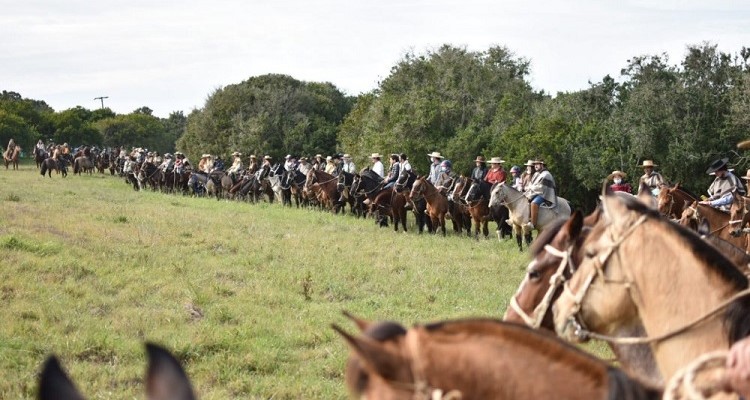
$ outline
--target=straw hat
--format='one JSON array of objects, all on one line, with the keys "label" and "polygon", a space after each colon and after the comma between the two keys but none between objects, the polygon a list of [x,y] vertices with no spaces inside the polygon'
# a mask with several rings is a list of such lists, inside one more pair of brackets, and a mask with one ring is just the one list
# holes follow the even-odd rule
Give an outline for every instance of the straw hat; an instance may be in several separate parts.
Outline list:
[{"label": "straw hat", "polygon": [[289,154],[288,153],[285,157],[285,159],[289,159],[293,157]]},{"label": "straw hat", "polygon": [[480,155],[481,156],[477,156],[477,157],[474,161],[474,162],[478,162],[485,163],[486,161],[484,157]]},{"label": "straw hat", "polygon": [[607,179],[612,180],[615,176],[619,176],[624,179],[625,178],[627,178],[627,174],[623,172],[618,170],[614,170],[610,175],[608,175]]},{"label": "straw hat", "polygon": [[383,156],[381,154],[377,153],[372,153],[371,157],[369,158],[382,158]]},{"label": "straw hat", "polygon": [[351,158],[350,154],[346,153],[347,154],[343,154],[343,158],[345,159],[349,159]]},{"label": "straw hat", "polygon": [[440,152],[433,152],[429,154],[426,154],[430,157],[437,158],[441,159],[444,158],[441,154]]},{"label": "straw hat", "polygon": [[529,159],[525,164],[522,165],[526,166],[533,166],[534,164],[534,160]]},{"label": "straw hat", "polygon": [[741,176],[741,178],[746,180],[750,180],[750,169],[747,170],[749,171],[747,171],[745,176]]},{"label": "straw hat", "polygon": [[506,162],[499,157],[492,157],[489,162],[491,164],[502,164]]},{"label": "straw hat", "polygon": [[253,159],[257,158],[256,155],[252,154],[254,155],[250,155],[250,159]]},{"label": "straw hat", "polygon": [[200,157],[203,158],[209,158],[210,156],[210,154],[204,154]]},{"label": "straw hat", "polygon": [[644,160],[640,167],[644,168],[648,167],[653,168],[659,166],[652,161],[654,160]]},{"label": "straw hat", "polygon": [[177,151],[173,154],[176,156],[179,155],[183,155],[183,153],[179,151]]},{"label": "straw hat", "polygon": [[750,139],[739,142],[737,145],[737,148],[745,150],[750,149]]},{"label": "straw hat", "polygon": [[324,157],[320,154],[316,154],[315,157],[318,158],[322,158]]},{"label": "straw hat", "polygon": [[541,159],[536,159],[531,162],[535,165],[536,164],[541,164],[546,165],[545,162]]},{"label": "straw hat", "polygon": [[231,156],[241,156],[242,154],[236,151],[232,153]]},{"label": "straw hat", "polygon": [[330,161],[329,162],[333,160],[332,155],[331,157],[330,155],[326,157],[326,161]]},{"label": "straw hat", "polygon": [[272,156],[266,155],[264,156],[264,160],[271,160],[274,158],[270,157]]}]

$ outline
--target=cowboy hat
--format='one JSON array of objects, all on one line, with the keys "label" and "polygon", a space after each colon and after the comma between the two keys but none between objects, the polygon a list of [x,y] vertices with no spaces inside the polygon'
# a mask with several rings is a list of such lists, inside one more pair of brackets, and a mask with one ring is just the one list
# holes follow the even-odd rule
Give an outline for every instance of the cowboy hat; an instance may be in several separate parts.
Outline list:
[{"label": "cowboy hat", "polygon": [[617,170],[613,171],[612,172],[612,173],[606,178],[610,180],[614,178],[614,176],[619,176],[623,178],[627,178],[627,174],[621,171]]},{"label": "cowboy hat", "polygon": [[252,154],[254,155],[250,155],[251,160],[252,159],[257,158],[256,155]]},{"label": "cowboy hat", "polygon": [[204,154],[200,157],[203,158],[209,158],[210,156],[210,154]]},{"label": "cowboy hat", "polygon": [[377,153],[372,153],[371,157],[369,158],[382,158],[383,156],[381,154]]},{"label": "cowboy hat", "polygon": [[746,175],[741,177],[741,178],[746,180],[750,180],[750,168],[746,173]]},{"label": "cowboy hat", "polygon": [[525,164],[522,165],[526,166],[533,166],[534,164],[534,160],[529,159]]},{"label": "cowboy hat", "polygon": [[649,167],[651,168],[659,166],[652,161],[654,160],[644,160],[641,165],[638,165],[643,168]]},{"label": "cowboy hat", "polygon": [[486,161],[484,157],[480,155],[481,156],[477,156],[477,157],[474,161],[474,162],[478,162],[485,163]]},{"label": "cowboy hat", "polygon": [[489,162],[491,164],[501,164],[505,162],[504,160],[503,160],[499,157],[492,157]]},{"label": "cowboy hat", "polygon": [[183,155],[183,153],[179,151],[177,151],[173,154],[176,155]]},{"label": "cowboy hat", "polygon": [[427,154],[429,157],[442,159],[443,157],[440,152],[433,152],[429,154]]},{"label": "cowboy hat", "polygon": [[343,154],[343,158],[348,159],[352,158],[351,157],[350,154],[346,153],[347,154]]},{"label": "cowboy hat", "polygon": [[723,167],[725,170],[728,164],[729,158],[723,158],[721,159],[715,160],[709,167],[706,171],[707,174],[715,173],[717,171],[721,170]]},{"label": "cowboy hat", "polygon": [[285,159],[289,159],[293,157],[289,154],[288,153],[285,157]]},{"label": "cowboy hat", "polygon": [[271,160],[274,158],[270,157],[272,156],[266,155],[264,156],[264,160]]},{"label": "cowboy hat", "polygon": [[533,165],[540,164],[546,165],[545,162],[541,159],[537,159],[533,160]]},{"label": "cowboy hat", "polygon": [[326,161],[332,161],[333,159],[333,157],[329,155],[329,156],[326,157]]},{"label": "cowboy hat", "polygon": [[742,150],[750,149],[750,139],[746,140],[745,140],[738,143],[737,146],[738,149],[744,149]]},{"label": "cowboy hat", "polygon": [[320,154],[316,154],[315,157],[317,158],[321,158],[324,157]]},{"label": "cowboy hat", "polygon": [[232,153],[231,156],[241,156],[242,154],[236,151]]}]

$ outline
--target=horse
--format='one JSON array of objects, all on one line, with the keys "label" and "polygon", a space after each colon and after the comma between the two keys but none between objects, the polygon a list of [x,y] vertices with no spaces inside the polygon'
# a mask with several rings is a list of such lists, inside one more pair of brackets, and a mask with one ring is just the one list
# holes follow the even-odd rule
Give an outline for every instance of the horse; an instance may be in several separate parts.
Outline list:
[{"label": "horse", "polygon": [[21,146],[16,145],[14,149],[11,154],[7,154],[7,152],[3,154],[4,162],[7,170],[12,163],[14,171],[19,169],[18,164],[19,155],[21,151]]},{"label": "horse", "polygon": [[302,200],[301,195],[301,188],[304,184],[306,177],[300,171],[295,169],[296,170],[285,171],[281,179],[283,204],[288,204],[291,208],[292,202],[293,198],[298,209]]},{"label": "horse", "polygon": [[341,171],[337,178],[337,190],[340,194],[339,203],[341,203],[344,208],[347,203],[350,207],[350,212],[358,217],[364,216],[364,205],[359,203],[364,202],[364,196],[357,196],[351,189],[355,178],[355,174],[343,171]]},{"label": "horse", "polygon": [[460,235],[465,228],[467,236],[471,237],[471,230],[472,218],[466,205],[462,201],[462,195],[468,190],[468,186],[465,183],[465,176],[460,176],[452,180],[450,187],[447,189],[448,211],[447,217],[450,217],[453,226],[454,232]]},{"label": "horse", "polygon": [[714,350],[728,349],[730,344],[750,333],[750,303],[747,278],[716,248],[702,240],[693,232],[663,218],[657,211],[647,207],[637,199],[606,195],[602,201],[602,217],[578,248],[584,252],[576,271],[563,287],[563,293],[553,307],[555,329],[559,335],[570,340],[583,341],[593,336],[615,332],[621,327],[640,322],[649,336],[638,341],[650,344],[661,375],[668,381],[681,368],[701,355]]},{"label": "horse", "polygon": [[50,157],[44,160],[41,165],[40,170],[41,175],[44,176],[46,173],[51,178],[52,169],[59,173],[62,173],[62,176],[65,177],[67,176],[67,167],[65,161],[61,159],[61,160],[57,161]]},{"label": "horse", "polygon": [[[420,234],[427,228],[428,232],[432,230],[432,224],[430,219],[426,212],[426,208],[427,202],[423,199],[414,200],[408,198],[407,209],[410,208],[415,216],[416,223]],[[400,174],[396,182],[395,187],[397,191],[411,191],[412,187],[418,176],[413,170],[407,170],[404,174]]]},{"label": "horse", "polygon": [[[527,246],[531,245],[531,232],[528,227],[527,222],[529,222],[529,203],[523,193],[508,185],[502,182],[494,185],[491,191],[491,195],[489,206],[494,207],[501,205],[505,205],[509,211],[514,233],[516,237],[517,243],[520,251],[523,251],[522,240],[521,235],[525,237]],[[558,219],[565,219],[569,217],[571,213],[570,205],[566,199],[557,196],[557,206],[552,208],[544,207],[540,207],[536,226],[534,228],[540,233],[544,230],[545,226]]]},{"label": "horse", "polygon": [[674,220],[679,220],[685,207],[686,202],[691,203],[697,201],[697,197],[679,185],[679,183],[672,187],[666,186],[662,186],[657,197],[657,203],[659,212],[663,215]]},{"label": "horse", "polygon": [[39,169],[46,158],[48,158],[48,154],[46,150],[42,148],[34,147],[34,158],[37,168]]},{"label": "horse", "polygon": [[417,325],[408,330],[394,322],[371,323],[356,321],[362,333],[355,336],[336,325],[332,326],[347,342],[350,352],[345,374],[346,385],[353,396],[358,398],[403,400],[425,399],[661,399],[662,390],[648,386],[629,377],[622,371],[571,345],[549,334],[518,325],[489,319],[464,319]]},{"label": "horse", "polygon": [[[697,231],[701,221],[704,219],[709,223],[709,235],[714,235],[731,243],[741,248],[748,248],[748,239],[745,235],[737,236],[732,234],[740,224],[743,218],[734,219],[730,219],[730,213],[713,207],[709,205],[693,202],[684,209],[678,224]],[[733,203],[740,207],[744,208],[744,203],[741,195],[735,193]]]},{"label": "horse", "polygon": [[423,176],[416,178],[409,196],[412,201],[417,201],[421,199],[425,200],[427,204],[426,211],[432,223],[430,233],[436,233],[439,226],[444,237],[446,235],[445,220],[445,216],[448,211],[448,201],[446,197],[439,193],[435,186],[431,183]]},{"label": "horse", "polygon": [[337,177],[320,170],[311,169],[308,173],[305,184],[305,190],[310,193],[314,193],[321,205],[331,210],[331,212],[336,212],[335,203],[339,197],[337,193]]},{"label": "horse", "polygon": [[92,176],[94,169],[94,165],[88,157],[84,156],[80,156],[74,159],[73,167],[74,175],[78,174],[87,173]]},{"label": "horse", "polygon": [[509,217],[509,212],[507,207],[503,205],[498,205],[493,207],[489,207],[489,200],[491,196],[491,190],[492,186],[486,181],[475,181],[471,178],[467,178],[468,189],[464,192],[462,200],[466,202],[468,210],[474,221],[475,227],[475,237],[478,238],[480,221],[481,221],[483,233],[486,239],[489,234],[487,224],[490,219],[494,221],[497,227],[496,232],[499,241],[506,236],[511,236],[512,228],[506,221]]},{"label": "horse", "polygon": [[[145,379],[148,400],[192,400],[196,398],[191,384],[187,375],[177,359],[167,350],[155,344],[145,343],[148,360],[148,366]],[[57,357],[52,354],[44,363],[40,374],[38,396],[39,400],[83,400],[84,398],[68,375],[63,370]]]},{"label": "horse", "polygon": [[394,231],[398,232],[398,226],[400,222],[405,233],[407,232],[406,213],[405,206],[407,202],[406,196],[392,188],[393,189],[381,191],[370,204],[371,213],[384,218],[391,217],[394,225]]}]

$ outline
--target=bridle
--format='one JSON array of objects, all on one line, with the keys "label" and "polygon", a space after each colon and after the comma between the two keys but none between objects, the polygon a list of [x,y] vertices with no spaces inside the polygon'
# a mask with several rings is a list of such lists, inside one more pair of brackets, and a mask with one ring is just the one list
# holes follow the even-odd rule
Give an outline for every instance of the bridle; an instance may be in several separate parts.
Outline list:
[{"label": "bridle", "polygon": [[[517,297],[521,289],[510,299],[510,306],[523,320],[528,326],[538,330],[552,303],[553,297],[557,291],[567,280],[564,274],[567,267],[572,275],[577,269],[572,260],[571,256],[573,249],[572,245],[565,251],[560,250],[548,244],[544,246],[544,250],[551,255],[561,259],[555,272],[549,279],[549,287],[539,304],[534,309],[530,315],[525,312],[522,307],[518,304]],[[537,260],[533,260],[527,268],[527,270],[532,268],[535,264]]]}]

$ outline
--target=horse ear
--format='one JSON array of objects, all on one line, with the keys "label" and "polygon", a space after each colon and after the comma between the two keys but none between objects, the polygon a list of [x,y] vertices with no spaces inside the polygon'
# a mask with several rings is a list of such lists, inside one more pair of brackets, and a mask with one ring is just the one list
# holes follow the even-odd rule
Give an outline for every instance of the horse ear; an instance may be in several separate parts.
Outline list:
[{"label": "horse ear", "polygon": [[344,316],[351,320],[356,324],[360,331],[360,332],[364,331],[369,328],[372,324],[371,322],[357,317],[345,310],[342,311],[342,312]]},{"label": "horse ear", "polygon": [[408,366],[400,356],[380,342],[365,336],[354,337],[333,323],[332,328],[344,338],[353,352],[364,368],[372,373],[376,374],[387,380],[391,380],[399,374],[400,369]]},{"label": "horse ear", "polygon": [[577,237],[580,233],[583,227],[583,215],[579,210],[575,210],[569,219],[565,224],[564,228],[567,234],[571,239]]},{"label": "horse ear", "polygon": [[150,343],[145,343],[149,361],[146,377],[146,384],[147,396],[149,400],[194,400],[195,398],[192,387],[186,374],[177,360],[165,349],[157,345]]},{"label": "horse ear", "polygon": [[643,204],[652,209],[657,209],[658,205],[655,198],[652,195],[649,187],[643,183],[641,183],[641,187],[637,197]]},{"label": "horse ear", "polygon": [[40,376],[38,398],[41,400],[84,400],[84,398],[78,391],[73,383],[68,376],[63,370],[56,356],[52,355],[47,358],[43,365],[42,371]]}]

